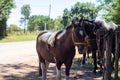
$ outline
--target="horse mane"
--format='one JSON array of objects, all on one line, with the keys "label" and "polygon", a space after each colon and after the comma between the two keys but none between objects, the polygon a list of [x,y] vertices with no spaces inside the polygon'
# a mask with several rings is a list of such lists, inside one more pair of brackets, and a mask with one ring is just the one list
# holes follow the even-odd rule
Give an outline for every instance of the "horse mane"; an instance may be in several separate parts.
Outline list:
[{"label": "horse mane", "polygon": [[72,24],[70,25],[66,28],[66,30],[70,30],[72,28]]},{"label": "horse mane", "polygon": [[66,29],[66,30],[70,30],[73,26],[74,23],[76,25],[77,24],[78,26],[79,20],[76,16],[76,19],[73,19],[71,23]]},{"label": "horse mane", "polygon": [[60,39],[64,34],[64,32],[65,34],[67,30],[68,31],[72,28],[72,24],[70,25],[63,30],[59,31],[60,32],[56,35],[57,37],[55,38]]}]

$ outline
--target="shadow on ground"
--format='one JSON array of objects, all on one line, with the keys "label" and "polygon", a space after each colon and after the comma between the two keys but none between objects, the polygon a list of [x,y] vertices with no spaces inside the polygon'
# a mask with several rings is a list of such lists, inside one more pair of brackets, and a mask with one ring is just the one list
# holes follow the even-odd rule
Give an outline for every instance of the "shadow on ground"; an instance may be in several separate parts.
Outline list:
[{"label": "shadow on ground", "polygon": [[[29,64],[18,63],[20,64],[5,64],[7,65],[3,64],[0,64],[0,80],[40,80],[42,79],[38,78],[38,71],[37,66],[27,65]],[[92,73],[92,69],[91,67],[87,68],[89,67],[79,67],[79,68],[74,65],[73,65],[70,72],[70,80],[102,80],[101,77],[102,76],[98,74],[94,74]],[[55,80],[56,72],[55,65],[51,65],[48,70],[47,75],[48,80]],[[63,80],[65,79],[64,66],[62,68],[62,80]]]}]

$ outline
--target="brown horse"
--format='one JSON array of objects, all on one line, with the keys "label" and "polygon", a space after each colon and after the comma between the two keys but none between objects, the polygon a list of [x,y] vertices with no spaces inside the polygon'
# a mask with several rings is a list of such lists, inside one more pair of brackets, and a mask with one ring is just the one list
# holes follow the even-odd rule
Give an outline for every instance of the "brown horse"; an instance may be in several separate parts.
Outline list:
[{"label": "brown horse", "polygon": [[[43,32],[38,35],[37,40],[36,47],[39,59],[39,76],[42,76],[42,80],[46,80],[46,73],[48,65],[47,63],[56,63],[57,76],[57,80],[60,80],[61,78],[61,65],[64,64],[65,66],[65,68],[66,80],[70,79],[69,78],[69,73],[72,63],[72,61],[75,55],[75,45],[82,45],[80,46],[84,48],[84,38],[85,40],[84,32],[82,26],[79,25],[79,20],[74,20],[76,21],[73,21],[71,25],[64,30],[62,31],[56,32],[56,34],[55,35],[51,32]],[[50,43],[49,42],[52,35],[53,41]],[[51,44],[52,42],[52,46]],[[54,38],[53,36],[54,35]]]},{"label": "brown horse", "polygon": [[[84,26],[85,36],[86,34],[85,41],[87,43],[86,48],[86,52],[89,53],[91,52],[92,53],[92,57],[94,61],[94,68],[93,72],[96,73],[97,65],[97,57],[96,53],[98,49],[97,47],[96,34],[95,36],[96,31],[102,26],[97,25],[94,21],[91,21],[83,19],[83,21],[82,19],[80,23],[83,28]],[[83,53],[83,60],[82,64],[86,63],[85,62],[86,53]],[[79,49],[80,51],[80,48]]]}]

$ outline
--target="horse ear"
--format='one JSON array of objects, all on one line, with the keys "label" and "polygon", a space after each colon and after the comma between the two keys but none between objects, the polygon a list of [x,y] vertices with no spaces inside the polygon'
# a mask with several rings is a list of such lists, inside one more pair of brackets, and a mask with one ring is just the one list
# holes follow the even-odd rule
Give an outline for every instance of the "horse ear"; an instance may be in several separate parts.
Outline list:
[{"label": "horse ear", "polygon": [[76,26],[76,21],[74,20],[72,20],[72,24],[75,28]]},{"label": "horse ear", "polygon": [[79,20],[76,16],[76,18],[72,20],[72,25],[75,27],[79,24]]},{"label": "horse ear", "polygon": [[81,17],[80,21],[79,19],[79,24],[82,25],[83,21],[83,17]]},{"label": "horse ear", "polygon": [[82,18],[78,21],[81,22],[83,21],[83,17],[80,17]]}]

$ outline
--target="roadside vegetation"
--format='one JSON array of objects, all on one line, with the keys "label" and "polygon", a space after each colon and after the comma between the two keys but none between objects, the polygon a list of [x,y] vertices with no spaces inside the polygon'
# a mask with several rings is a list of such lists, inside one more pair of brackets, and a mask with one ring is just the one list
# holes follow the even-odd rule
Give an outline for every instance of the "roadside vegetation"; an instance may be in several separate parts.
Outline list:
[{"label": "roadside vegetation", "polygon": [[25,32],[27,33],[21,32],[16,32],[12,33],[9,33],[8,36],[7,36],[4,38],[0,38],[0,42],[14,42],[23,41],[36,40],[36,38],[39,33],[40,32]]}]

